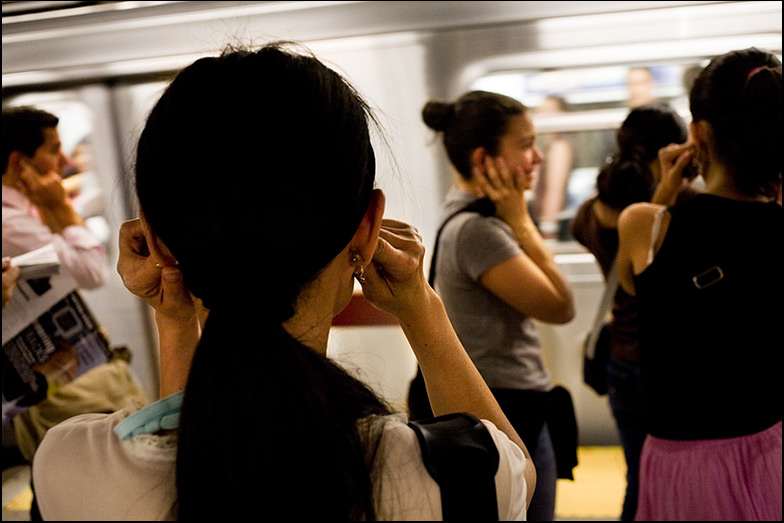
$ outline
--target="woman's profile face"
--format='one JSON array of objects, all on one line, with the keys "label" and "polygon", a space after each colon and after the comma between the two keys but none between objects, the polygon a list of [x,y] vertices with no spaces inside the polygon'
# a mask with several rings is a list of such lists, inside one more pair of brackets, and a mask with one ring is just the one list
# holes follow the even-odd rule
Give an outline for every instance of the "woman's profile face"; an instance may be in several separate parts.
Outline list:
[{"label": "woman's profile face", "polygon": [[536,135],[531,118],[525,113],[514,117],[508,123],[507,131],[500,140],[497,155],[502,157],[512,172],[517,175],[521,175],[526,185],[525,190],[532,188],[538,166],[544,161],[543,153],[536,147]]}]

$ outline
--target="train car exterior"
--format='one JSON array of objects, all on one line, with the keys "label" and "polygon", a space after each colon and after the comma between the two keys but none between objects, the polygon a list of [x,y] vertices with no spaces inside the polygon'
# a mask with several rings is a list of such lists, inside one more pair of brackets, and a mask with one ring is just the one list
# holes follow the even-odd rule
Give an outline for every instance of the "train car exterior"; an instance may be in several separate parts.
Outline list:
[{"label": "train car exterior", "polygon": [[[451,182],[447,160],[420,119],[421,107],[430,99],[452,100],[469,89],[492,90],[518,98],[535,110],[535,124],[543,139],[556,134],[567,137],[574,148],[574,160],[558,198],[557,214],[545,221],[553,250],[574,288],[578,316],[563,326],[539,325],[554,378],[573,393],[582,444],[615,444],[619,440],[606,402],[581,383],[581,341],[592,324],[604,284],[594,258],[569,237],[568,224],[576,206],[591,193],[598,168],[612,148],[613,135],[631,106],[630,71],[645,70],[651,81],[649,96],[670,102],[688,119],[686,95],[689,74],[712,57],[732,49],[756,46],[782,54],[782,3],[777,1],[721,2],[701,1],[513,2],[343,1],[281,2],[3,2],[3,105],[36,104],[60,116],[65,152],[82,158],[77,206],[109,251],[112,276],[104,288],[83,293],[114,344],[130,346],[134,356],[133,368],[149,397],[157,397],[157,346],[149,310],[125,290],[114,270],[119,224],[136,215],[136,203],[131,195],[134,143],[150,108],[174,72],[201,56],[218,53],[225,46],[283,39],[301,42],[350,78],[375,107],[383,125],[377,140],[380,153],[379,186],[387,192],[388,215],[417,224],[430,251],[438,223],[440,202]],[[336,358],[358,371],[393,404],[401,407],[416,364],[398,327],[381,322],[375,325],[335,327],[330,350]],[[230,271],[253,271],[253,260],[235,260],[229,252],[217,257]],[[556,110],[543,110],[548,99],[559,100]]]}]

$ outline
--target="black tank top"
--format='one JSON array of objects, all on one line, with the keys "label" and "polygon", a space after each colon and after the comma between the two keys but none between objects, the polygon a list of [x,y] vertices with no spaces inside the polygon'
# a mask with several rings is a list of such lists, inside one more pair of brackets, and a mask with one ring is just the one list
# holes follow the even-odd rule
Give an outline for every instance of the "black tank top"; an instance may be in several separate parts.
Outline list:
[{"label": "black tank top", "polygon": [[736,201],[705,194],[670,209],[671,221],[661,248],[648,268],[635,279],[641,326],[641,366],[644,390],[645,417],[654,436],[670,439],[706,439],[734,437],[758,432],[782,420],[782,339],[784,287],[783,232],[782,207],[778,205]]}]

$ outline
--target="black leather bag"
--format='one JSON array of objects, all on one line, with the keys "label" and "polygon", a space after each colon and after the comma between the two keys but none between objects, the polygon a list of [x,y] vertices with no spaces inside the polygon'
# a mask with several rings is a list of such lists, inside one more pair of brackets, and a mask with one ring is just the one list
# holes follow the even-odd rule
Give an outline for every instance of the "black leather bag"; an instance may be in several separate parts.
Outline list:
[{"label": "black leather bag", "polygon": [[603,395],[607,394],[607,367],[610,355],[610,344],[609,323],[604,323],[595,341],[593,346],[591,346],[593,332],[587,336],[584,343],[583,366],[583,376],[584,382],[598,394]]}]

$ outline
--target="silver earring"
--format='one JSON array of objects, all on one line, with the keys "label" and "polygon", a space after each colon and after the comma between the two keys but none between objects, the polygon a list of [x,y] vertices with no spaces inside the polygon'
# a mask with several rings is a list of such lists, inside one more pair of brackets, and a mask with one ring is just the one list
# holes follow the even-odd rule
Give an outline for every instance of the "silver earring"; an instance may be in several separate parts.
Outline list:
[{"label": "silver earring", "polygon": [[354,277],[361,283],[366,283],[365,270],[365,266],[360,264],[361,260],[360,256],[355,253],[352,257],[352,264],[358,264],[354,271]]}]

